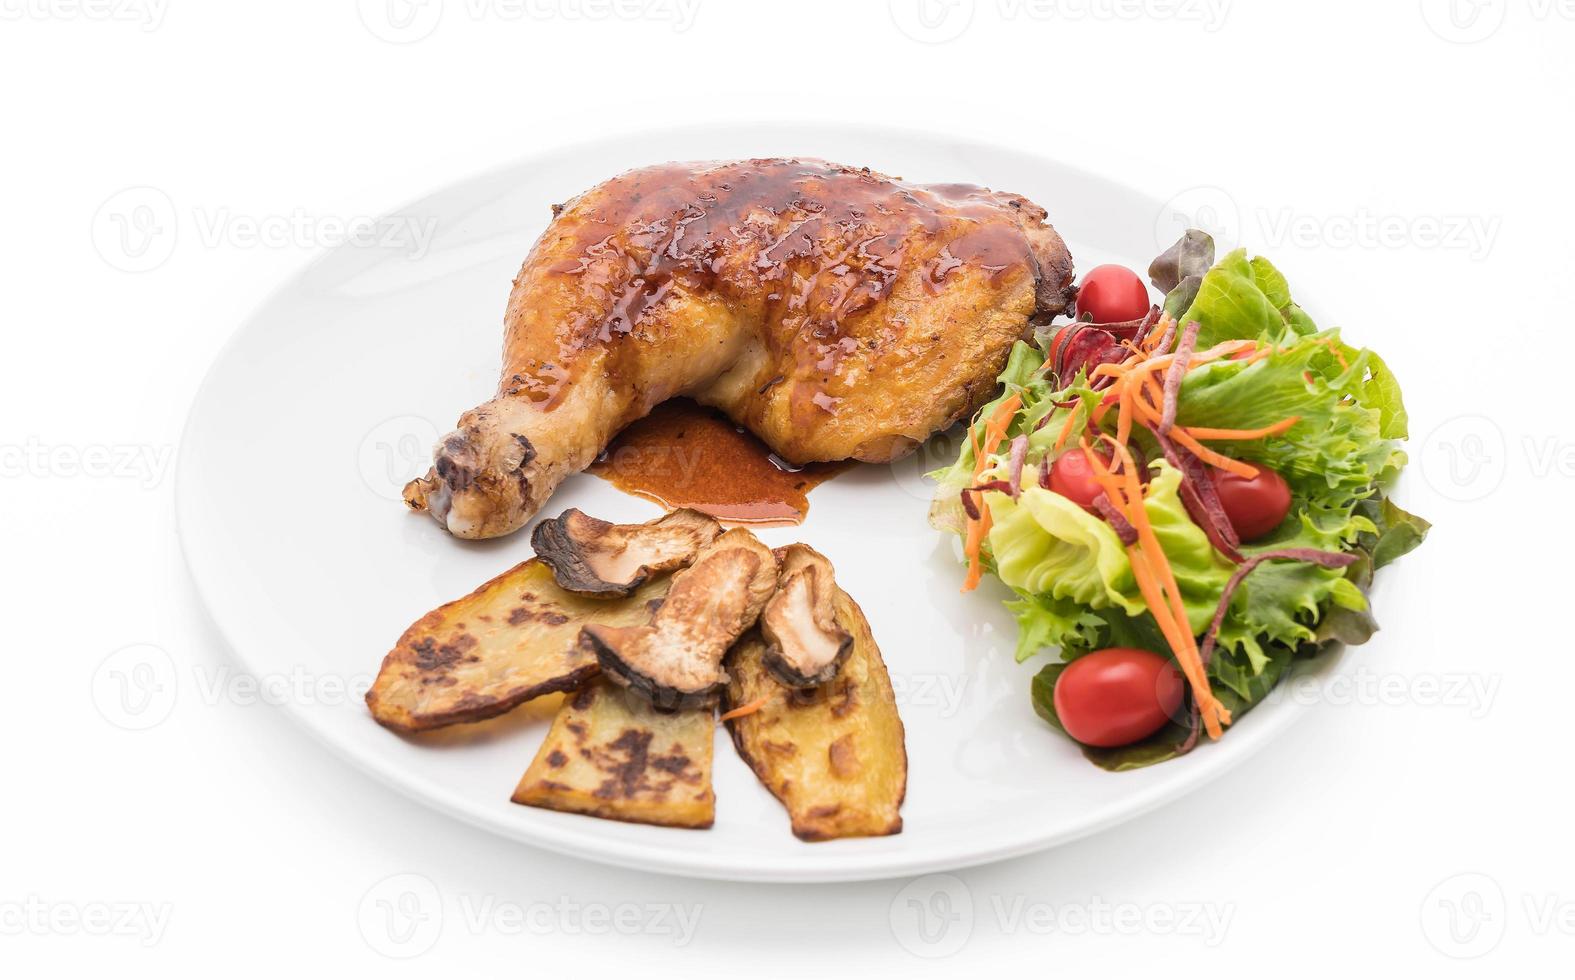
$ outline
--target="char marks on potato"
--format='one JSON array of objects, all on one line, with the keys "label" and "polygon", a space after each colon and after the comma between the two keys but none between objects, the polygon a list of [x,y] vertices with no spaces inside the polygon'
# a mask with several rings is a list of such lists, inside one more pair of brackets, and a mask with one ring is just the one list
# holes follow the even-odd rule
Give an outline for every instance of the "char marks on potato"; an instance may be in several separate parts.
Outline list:
[{"label": "char marks on potato", "polygon": [[715,802],[711,778],[715,724],[710,708],[662,713],[638,695],[598,679],[566,698],[538,752],[511,797],[515,803],[624,821],[688,828],[707,828],[713,824]]},{"label": "char marks on potato", "polygon": [[575,643],[580,628],[588,623],[630,625],[646,621],[650,604],[664,596],[671,578],[655,577],[624,598],[594,599],[559,589],[547,564],[533,558],[488,581],[468,595],[429,612],[406,630],[386,656],[366,699],[374,718],[385,727],[409,733],[494,717],[542,694],[573,689],[598,672],[596,658]]}]

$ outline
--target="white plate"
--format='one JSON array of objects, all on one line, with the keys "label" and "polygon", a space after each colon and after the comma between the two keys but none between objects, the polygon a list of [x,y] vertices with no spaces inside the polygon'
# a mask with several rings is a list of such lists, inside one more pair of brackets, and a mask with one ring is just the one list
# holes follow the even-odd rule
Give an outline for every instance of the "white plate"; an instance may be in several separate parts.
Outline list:
[{"label": "white plate", "polygon": [[[1018,152],[917,133],[801,126],[668,131],[559,150],[453,186],[405,208],[366,245],[329,250],[267,301],[224,350],[197,396],[182,446],[177,500],[184,549],[201,594],[246,669],[293,692],[287,710],[339,754],[426,804],[519,841],[604,862],[695,876],[786,882],[870,879],[962,867],[1049,847],[1100,830],[1199,787],[1270,741],[1302,710],[1289,699],[1266,704],[1243,719],[1222,742],[1165,765],[1121,775],[1099,771],[1033,714],[1027,693],[1034,666],[1013,662],[1014,627],[994,583],[962,596],[956,544],[927,527],[925,471],[951,452],[940,445],[892,467],[863,467],[816,489],[805,525],[762,532],[769,545],[805,539],[833,559],[841,583],[865,608],[899,693],[911,768],[902,835],[806,845],[790,835],[785,813],[718,736],[715,828],[693,832],[617,823],[513,805],[508,798],[546,730],[546,712],[531,709],[422,742],[380,729],[343,686],[364,689],[391,643],[412,620],[530,555],[527,532],[484,544],[460,542],[400,505],[397,489],[425,466],[434,437],[493,391],[508,284],[555,203],[626,168],[664,160],[810,154],[924,181],[968,181],[1025,194],[1047,208],[1082,269],[1115,258],[1141,269],[1175,231],[1157,202],[1090,174]],[[658,509],[582,475],[567,482],[548,505],[549,514],[571,505],[612,520],[648,520]]]}]

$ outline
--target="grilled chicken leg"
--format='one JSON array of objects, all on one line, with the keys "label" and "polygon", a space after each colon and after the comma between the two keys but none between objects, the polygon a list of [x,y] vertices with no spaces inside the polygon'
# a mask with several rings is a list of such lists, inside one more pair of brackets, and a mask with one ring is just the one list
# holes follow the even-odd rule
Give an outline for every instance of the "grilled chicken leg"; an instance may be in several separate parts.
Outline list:
[{"label": "grilled chicken leg", "polygon": [[988,400],[1012,342],[1071,303],[1072,258],[1042,209],[1024,198],[968,185],[920,185],[820,161],[777,159],[659,165],[622,174],[560,206],[515,279],[505,315],[504,369],[497,397],[466,413],[435,449],[433,470],[405,488],[405,500],[463,539],[507,535],[527,522],[564,478],[587,467],[618,431],[670,397],[687,396],[723,411],[791,463],[847,459],[882,462],[897,458]]}]

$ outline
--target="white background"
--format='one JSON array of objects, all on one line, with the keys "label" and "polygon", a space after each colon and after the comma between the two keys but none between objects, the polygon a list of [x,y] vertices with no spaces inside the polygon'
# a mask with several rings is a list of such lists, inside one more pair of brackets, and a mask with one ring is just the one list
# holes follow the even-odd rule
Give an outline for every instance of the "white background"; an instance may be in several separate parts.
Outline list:
[{"label": "white background", "polygon": [[[120,975],[608,972],[839,975],[880,967],[945,976],[981,961],[1036,975],[1150,968],[1181,976],[1492,969],[1551,976],[1575,957],[1575,862],[1570,841],[1568,567],[1575,447],[1565,310],[1571,287],[1570,91],[1575,91],[1575,12],[1540,0],[1440,3],[1105,0],[766,3],[429,0],[388,17],[383,1],[259,4],[1,0],[0,395],[6,632],[0,849],[0,969],[15,977],[111,970]],[[1276,745],[1194,797],[1065,849],[940,879],[794,888],[709,883],[610,869],[509,844],[425,810],[347,768],[246,691],[222,687],[236,669],[196,600],[174,536],[172,466],[187,405],[215,351],[275,283],[335,239],[334,223],[382,213],[454,180],[554,145],[667,124],[757,119],[871,121],[991,140],[1075,162],[1165,200],[1203,185],[1231,208],[1243,241],[1267,252],[1355,339],[1378,346],[1406,384],[1416,465],[1403,502],[1437,523],[1425,549],[1393,569],[1383,656]],[[177,665],[179,696],[138,718],[116,711],[106,680],[129,644],[153,644]],[[122,207],[132,186],[167,195],[173,223]],[[303,493],[310,480],[283,460],[260,460],[257,478]],[[392,937],[384,903],[418,913]],[[122,234],[147,236],[146,252],[116,248]],[[259,412],[290,391],[256,391]],[[677,908],[699,925],[679,935]]]}]

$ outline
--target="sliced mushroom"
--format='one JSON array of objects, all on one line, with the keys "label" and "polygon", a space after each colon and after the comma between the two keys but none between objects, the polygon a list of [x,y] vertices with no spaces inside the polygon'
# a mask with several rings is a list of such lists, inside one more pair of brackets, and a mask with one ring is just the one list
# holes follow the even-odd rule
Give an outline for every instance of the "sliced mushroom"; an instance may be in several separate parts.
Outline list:
[{"label": "sliced mushroom", "polygon": [[542,521],[532,533],[532,544],[539,558],[552,568],[558,586],[567,591],[603,597],[622,597],[631,594],[653,575],[684,567],[692,562],[699,551],[721,534],[721,525],[710,516],[688,509],[676,510],[645,524],[615,525],[589,516],[572,507],[555,519]]},{"label": "sliced mushroom", "polygon": [[617,683],[642,694],[660,709],[680,709],[708,704],[727,677],[720,668],[724,655],[735,640],[755,623],[777,586],[777,566],[774,554],[749,531],[737,527],[721,535],[697,556],[692,565],[674,575],[666,596],[645,627],[586,626],[578,635],[581,648],[595,654],[605,675]]},{"label": "sliced mushroom", "polygon": [[778,588],[761,614],[761,631],[768,644],[763,663],[784,685],[794,688],[812,688],[833,679],[853,646],[853,636],[838,623],[836,613],[837,588],[830,560],[805,544],[794,544],[775,550],[779,565]]}]

